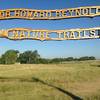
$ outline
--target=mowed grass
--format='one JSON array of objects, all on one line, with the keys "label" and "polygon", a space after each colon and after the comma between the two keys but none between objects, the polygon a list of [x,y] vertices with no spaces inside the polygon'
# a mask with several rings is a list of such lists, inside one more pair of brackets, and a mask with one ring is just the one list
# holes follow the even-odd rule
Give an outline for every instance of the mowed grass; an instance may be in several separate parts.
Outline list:
[{"label": "mowed grass", "polygon": [[68,62],[61,64],[26,64],[19,65],[21,64],[9,65],[0,65],[0,100],[73,100],[75,97],[76,96],[84,100],[100,100],[100,61],[84,61],[82,62]]}]

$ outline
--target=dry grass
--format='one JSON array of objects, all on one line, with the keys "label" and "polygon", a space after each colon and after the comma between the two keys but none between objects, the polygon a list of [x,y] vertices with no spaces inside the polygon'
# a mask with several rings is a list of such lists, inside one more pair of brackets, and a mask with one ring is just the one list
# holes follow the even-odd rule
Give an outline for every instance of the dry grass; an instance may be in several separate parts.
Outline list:
[{"label": "dry grass", "polygon": [[36,65],[36,64],[21,65],[17,64],[13,65],[0,65],[0,100],[73,100],[71,99],[75,97],[71,97],[71,95],[66,92],[68,92],[72,93],[75,96],[77,96],[85,100],[100,100],[100,61],[87,61],[83,62],[67,62],[64,64],[48,64],[50,65],[44,64],[45,65],[41,64]]}]

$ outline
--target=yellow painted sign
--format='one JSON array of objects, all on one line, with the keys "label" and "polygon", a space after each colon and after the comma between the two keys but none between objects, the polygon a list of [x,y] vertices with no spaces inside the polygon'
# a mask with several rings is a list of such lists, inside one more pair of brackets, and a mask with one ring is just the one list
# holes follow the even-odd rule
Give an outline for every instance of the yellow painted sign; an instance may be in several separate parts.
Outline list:
[{"label": "yellow painted sign", "polygon": [[7,38],[13,40],[22,40],[26,39],[37,40],[74,40],[89,39],[96,39],[100,38],[100,27],[96,27],[94,28],[88,28],[74,29],[58,30],[36,30],[25,28],[16,28],[4,30],[0,30],[0,37],[5,38]]},{"label": "yellow painted sign", "polygon": [[61,9],[57,10],[59,9],[53,10],[42,10],[26,9],[22,8],[12,9],[0,10],[0,19],[15,19],[13,18],[26,19],[35,20],[39,20],[44,19],[42,20],[53,19],[59,19],[72,18],[85,17],[89,17],[100,16],[100,6],[89,6],[87,7],[81,7],[75,8]]}]

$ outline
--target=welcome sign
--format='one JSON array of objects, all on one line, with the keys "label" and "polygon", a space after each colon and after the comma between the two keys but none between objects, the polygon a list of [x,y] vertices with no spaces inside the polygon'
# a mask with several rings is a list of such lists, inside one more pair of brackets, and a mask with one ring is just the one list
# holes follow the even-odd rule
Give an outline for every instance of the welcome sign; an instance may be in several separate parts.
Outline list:
[{"label": "welcome sign", "polygon": [[88,7],[83,7],[73,8],[63,9],[57,10],[59,9],[53,10],[42,10],[26,9],[20,8],[16,9],[12,9],[0,10],[0,19],[11,19],[16,18],[25,19],[36,20],[40,20],[45,19],[43,20],[54,19],[60,19],[71,18],[86,17],[90,17],[99,16],[100,14],[100,6],[90,6]]},{"label": "welcome sign", "polygon": [[100,27],[95,27],[97,28],[90,28],[78,29],[74,29],[58,30],[36,30],[24,28],[16,28],[5,30],[0,30],[0,37],[5,38],[7,38],[13,40],[21,40],[25,39],[40,40],[77,40],[81,39],[79,40],[84,39],[96,39],[100,38]]}]

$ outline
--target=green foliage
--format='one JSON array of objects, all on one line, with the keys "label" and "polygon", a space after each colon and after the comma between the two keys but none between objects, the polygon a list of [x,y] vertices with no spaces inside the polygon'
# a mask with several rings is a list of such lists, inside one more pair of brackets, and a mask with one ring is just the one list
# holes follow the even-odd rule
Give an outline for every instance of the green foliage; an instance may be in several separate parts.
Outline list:
[{"label": "green foliage", "polygon": [[20,54],[18,58],[18,61],[21,63],[29,64],[33,64],[34,62],[34,64],[38,63],[38,59],[40,58],[40,55],[39,55],[37,50],[33,51],[25,51],[25,52]]},{"label": "green foliage", "polygon": [[91,60],[95,60],[95,57],[91,56],[90,57],[86,56],[78,58],[69,57],[65,58],[55,58],[51,59],[41,58],[37,50],[33,51],[29,50],[22,53],[18,53],[20,52],[16,50],[10,50],[6,51],[2,56],[1,54],[0,63],[3,64],[13,64],[17,62],[21,63],[22,64],[41,64],[39,63],[43,64],[56,63],[62,63],[68,61],[80,61]]},{"label": "green foliage", "polygon": [[17,60],[18,55],[19,51],[15,50],[9,50],[7,51],[1,56],[0,61],[1,64],[14,64]]},{"label": "green foliage", "polygon": [[64,59],[67,61],[73,61],[75,59],[72,57],[69,57]]},{"label": "green foliage", "polygon": [[53,58],[55,59],[51,59],[50,63],[59,63],[63,61],[63,58]]},{"label": "green foliage", "polygon": [[50,62],[50,60],[49,59],[41,58],[39,60],[38,58],[38,63],[45,64],[49,64]]},{"label": "green foliage", "polygon": [[84,56],[86,57],[81,57],[78,59],[79,61],[90,60],[95,60],[95,57],[91,56],[92,57]]}]

